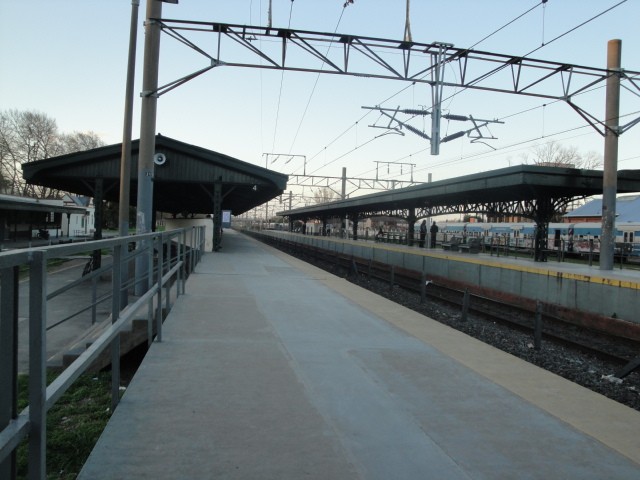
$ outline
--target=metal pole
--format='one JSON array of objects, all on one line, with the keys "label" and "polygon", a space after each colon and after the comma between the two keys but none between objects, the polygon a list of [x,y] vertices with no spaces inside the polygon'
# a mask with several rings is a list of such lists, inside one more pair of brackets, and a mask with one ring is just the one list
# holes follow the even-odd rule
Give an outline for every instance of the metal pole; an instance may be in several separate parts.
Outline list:
[{"label": "metal pole", "polygon": [[134,82],[135,78],[136,42],[137,34],[138,10],[140,0],[132,0],[131,18],[127,74],[124,115],[123,138],[120,171],[119,221],[119,232],[120,236],[127,236],[129,227],[130,182],[131,166],[131,144],[132,130]]},{"label": "metal pole", "polygon": [[432,62],[435,68],[432,71],[432,76],[433,82],[432,87],[431,136],[430,142],[431,146],[431,155],[439,155],[440,137],[441,111],[441,107],[443,87],[444,67],[443,60],[446,49],[451,44],[438,44],[438,52],[432,55]]},{"label": "metal pole", "polygon": [[[131,175],[131,150],[133,115],[135,68],[138,13],[140,0],[132,0],[127,74],[125,100],[122,147],[120,171],[119,219],[119,236],[124,237],[129,234],[130,179]],[[128,261],[122,264],[121,281],[124,285],[128,278]],[[121,290],[121,305],[126,306],[128,301],[126,288]]]},{"label": "metal pole", "polygon": [[157,248],[157,291],[156,314],[156,342],[162,342],[162,323],[163,319],[162,296],[162,281],[164,257],[164,242],[163,235],[161,232],[156,239],[158,247]]},{"label": "metal pole", "polygon": [[[347,171],[346,167],[342,168],[341,192],[341,199],[344,200],[346,199],[346,195]],[[341,219],[342,226],[340,234],[344,238],[348,238],[347,227],[347,218],[346,213]]]},{"label": "metal pole", "polygon": [[[612,270],[614,261],[615,231],[615,221],[617,182],[618,141],[619,131],[620,79],[619,73],[613,73],[607,78],[606,89],[605,137],[604,160],[603,187],[602,214],[602,232],[600,248],[600,270]],[[608,42],[607,55],[607,69],[614,72],[619,72],[621,67],[621,40],[615,39]]]},{"label": "metal pole", "polygon": [[[141,108],[141,123],[138,162],[137,210],[136,229],[138,235],[151,232],[153,205],[153,179],[154,167],[153,158],[155,147],[155,136],[157,105],[158,70],[160,43],[160,26],[152,18],[161,18],[162,4],[159,0],[148,0],[145,27],[145,38],[143,72],[143,86]],[[141,255],[136,258],[136,277],[142,279],[146,273],[148,268],[146,255]],[[136,293],[141,296],[144,292],[141,288],[142,283],[137,283],[136,288]]]},{"label": "metal pole", "polygon": [[[122,289],[121,264],[122,266],[123,244],[120,244],[113,247],[112,293],[112,298],[111,313],[112,325],[118,321],[120,312],[122,307],[120,303],[120,292]],[[111,350],[111,411],[115,410],[119,402],[120,394],[119,390],[120,384],[120,358],[121,352],[120,335],[116,335],[112,341],[110,346]]]},{"label": "metal pole", "polygon": [[[16,266],[3,269],[0,276],[0,365],[0,385],[4,385],[0,392],[0,430],[6,428],[17,416],[17,398],[18,394],[17,385],[18,372],[17,368],[18,348],[18,316],[19,294],[19,268]],[[16,478],[17,455],[15,450],[0,461],[0,478]]]},{"label": "metal pole", "polygon": [[412,42],[412,37],[410,27],[410,0],[406,0],[406,20],[405,24],[404,41],[407,42]]},{"label": "metal pole", "polygon": [[32,261],[29,271],[29,378],[28,382],[29,396],[29,420],[30,424],[28,446],[28,453],[29,479],[33,480],[37,479],[44,480],[46,476],[46,439],[47,435],[46,422],[46,318],[46,256],[44,252],[35,250],[32,255]]}]

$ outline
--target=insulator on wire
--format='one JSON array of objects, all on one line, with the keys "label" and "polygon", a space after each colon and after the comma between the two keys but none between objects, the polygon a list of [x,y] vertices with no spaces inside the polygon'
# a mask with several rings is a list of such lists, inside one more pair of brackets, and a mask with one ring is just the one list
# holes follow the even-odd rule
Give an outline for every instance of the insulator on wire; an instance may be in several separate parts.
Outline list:
[{"label": "insulator on wire", "polygon": [[430,140],[430,137],[423,132],[412,126],[407,124],[403,124],[403,127],[407,128],[410,131],[428,140]]},{"label": "insulator on wire", "polygon": [[430,112],[426,110],[410,109],[406,109],[402,110],[402,113],[410,115],[420,115],[424,116],[430,114]]},{"label": "insulator on wire", "polygon": [[449,114],[445,114],[441,117],[449,120],[462,121],[468,121],[469,119],[469,117],[460,115]]},{"label": "insulator on wire", "polygon": [[466,132],[465,131],[461,131],[447,136],[441,139],[441,143],[447,142],[461,137],[465,135]]}]

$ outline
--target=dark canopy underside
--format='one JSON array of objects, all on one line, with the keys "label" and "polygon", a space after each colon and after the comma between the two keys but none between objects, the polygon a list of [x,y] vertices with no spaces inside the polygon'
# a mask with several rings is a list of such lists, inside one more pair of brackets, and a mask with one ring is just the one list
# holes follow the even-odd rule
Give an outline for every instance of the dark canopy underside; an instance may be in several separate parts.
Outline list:
[{"label": "dark canopy underside", "polygon": [[[165,161],[160,165],[156,164],[154,176],[154,210],[174,214],[211,213],[213,209],[213,187],[216,181],[222,184],[222,210],[229,210],[235,215],[241,214],[282,194],[286,186],[287,176],[225,155],[166,137],[157,134],[155,151],[164,155]],[[82,195],[94,197],[98,180],[102,179],[104,200],[119,202],[120,180],[121,143],[91,150],[29,163],[22,166],[24,179],[30,183]],[[137,205],[137,178],[139,141],[132,141],[131,156],[131,178],[130,191],[131,205]]]},{"label": "dark canopy underside", "polygon": [[[285,211],[277,213],[294,219],[323,218],[343,215],[364,217],[382,214],[408,217],[408,209],[415,209],[417,217],[462,212],[487,212],[518,213],[534,218],[540,213],[547,215],[551,214],[547,207],[562,206],[574,198],[603,194],[603,171],[521,165],[470,175],[328,203]],[[618,171],[617,192],[622,193],[640,192],[640,170]]]}]

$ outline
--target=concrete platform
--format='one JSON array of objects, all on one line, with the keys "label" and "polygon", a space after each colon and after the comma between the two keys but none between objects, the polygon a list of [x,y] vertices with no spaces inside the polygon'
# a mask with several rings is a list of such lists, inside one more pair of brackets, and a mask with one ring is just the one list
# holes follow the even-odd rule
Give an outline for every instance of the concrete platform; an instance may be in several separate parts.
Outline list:
[{"label": "concrete platform", "polygon": [[459,289],[469,288],[472,293],[500,298],[513,303],[541,301],[550,307],[568,310],[562,317],[569,318],[572,314],[582,320],[586,312],[594,318],[589,320],[589,326],[598,328],[598,323],[616,319],[628,322],[634,331],[634,335],[640,338],[640,321],[636,315],[640,306],[640,271],[631,269],[603,271],[597,265],[591,266],[551,260],[547,262],[535,262],[531,259],[445,251],[439,248],[429,249],[399,245],[376,243],[364,240],[345,240],[329,237],[312,236],[273,231],[264,231],[259,234],[287,241],[291,241],[327,251],[328,255],[339,254],[382,263],[417,272],[424,272],[430,280],[457,283]]},{"label": "concrete platform", "polygon": [[162,343],[153,344],[80,475],[80,479],[367,479],[571,479],[640,479],[640,414],[384,299],[235,232],[228,231],[221,252],[206,255],[187,282],[187,294],[179,298],[165,323]]}]

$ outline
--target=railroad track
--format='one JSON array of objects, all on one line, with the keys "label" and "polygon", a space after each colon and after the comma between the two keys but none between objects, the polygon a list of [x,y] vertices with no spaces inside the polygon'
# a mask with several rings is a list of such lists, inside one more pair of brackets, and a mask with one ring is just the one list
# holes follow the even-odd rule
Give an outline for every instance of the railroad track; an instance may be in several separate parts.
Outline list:
[{"label": "railroad track", "polygon": [[[511,304],[495,299],[477,295],[447,286],[427,281],[425,276],[417,272],[400,269],[381,263],[344,255],[327,255],[325,251],[311,246],[299,244],[285,239],[259,236],[259,240],[304,260],[343,276],[356,283],[374,280],[380,285],[388,284],[390,292],[396,286],[421,297],[420,302],[431,301],[441,302],[459,310],[462,321],[474,321],[468,314],[474,314],[474,318],[499,323],[506,327],[531,334],[532,343],[536,349],[543,349],[542,341],[553,342],[612,363],[622,368],[628,365],[640,356],[640,343],[601,332],[584,329],[545,312],[543,307],[536,311],[520,306]],[[375,293],[381,293],[379,287]]]}]

